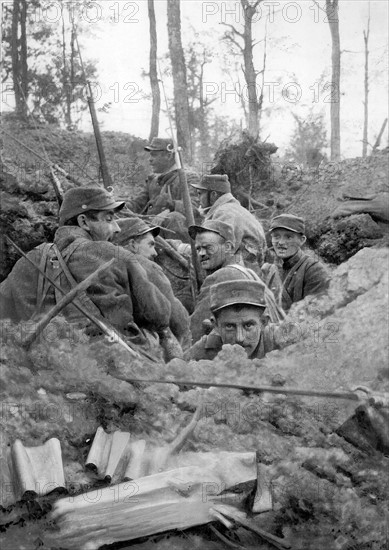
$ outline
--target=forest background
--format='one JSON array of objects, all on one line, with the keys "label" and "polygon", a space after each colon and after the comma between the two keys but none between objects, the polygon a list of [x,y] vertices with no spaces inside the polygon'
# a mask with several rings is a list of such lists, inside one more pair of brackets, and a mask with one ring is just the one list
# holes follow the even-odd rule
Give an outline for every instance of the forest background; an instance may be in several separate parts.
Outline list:
[{"label": "forest background", "polygon": [[[180,57],[171,54],[178,45],[169,40],[175,25],[184,50],[188,109],[186,116],[191,140],[192,161],[210,162],[221,141],[249,126],[250,109],[253,102],[249,92],[254,90],[259,104],[257,134],[261,140],[276,143],[280,156],[298,162],[307,161],[306,147],[315,146],[320,158],[336,160],[371,152],[388,111],[388,47],[387,42],[388,4],[380,0],[329,0],[325,2],[255,1],[217,2],[186,0],[128,2],[124,1],[74,2],[16,0],[2,3],[3,36],[2,81],[2,107],[4,112],[15,108],[15,72],[21,79],[25,71],[24,97],[28,97],[28,110],[43,121],[78,130],[91,131],[90,117],[86,110],[86,85],[82,74],[75,38],[79,38],[86,74],[91,83],[102,130],[125,132],[143,138],[151,137],[152,94],[149,81],[150,23],[150,4],[154,9],[156,21],[157,56],[162,73],[171,114],[177,118],[177,102],[183,96],[174,89],[171,60]],[[335,104],[339,106],[339,154],[331,152],[331,111]],[[330,22],[336,22],[339,32],[339,87],[334,80],[334,61]],[[162,96],[158,135],[169,136],[169,126]],[[20,24],[24,9],[26,18],[25,41],[27,68],[23,69],[23,31]],[[247,53],[244,35],[250,15],[252,51]],[[248,78],[244,56],[251,52],[254,73]],[[387,143],[387,125],[380,141],[384,147]],[[15,17],[15,6],[19,11],[19,26]],[[14,55],[19,49],[19,67]],[[246,84],[255,80],[255,86]]]}]

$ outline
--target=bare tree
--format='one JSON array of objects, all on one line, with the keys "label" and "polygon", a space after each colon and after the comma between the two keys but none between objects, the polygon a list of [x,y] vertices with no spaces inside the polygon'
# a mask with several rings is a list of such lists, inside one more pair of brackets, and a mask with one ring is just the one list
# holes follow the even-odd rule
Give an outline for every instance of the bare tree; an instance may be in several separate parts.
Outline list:
[{"label": "bare tree", "polygon": [[362,157],[367,157],[368,133],[368,106],[369,84],[369,51],[368,47],[370,30],[370,0],[369,2],[367,28],[367,29],[363,31],[364,45],[365,60],[364,81],[364,115],[363,138]]},{"label": "bare tree", "polygon": [[150,34],[150,47],[149,62],[150,70],[149,75],[152,94],[152,112],[151,125],[149,137],[149,142],[154,137],[158,136],[159,128],[159,119],[161,100],[157,68],[157,42],[156,21],[154,5],[154,0],[148,0],[148,10]]},{"label": "bare tree", "polygon": [[[237,47],[243,56],[244,64],[242,68],[246,84],[248,108],[247,119],[248,132],[253,138],[258,138],[260,129],[260,113],[262,108],[263,98],[263,92],[258,95],[257,86],[257,78],[259,74],[264,75],[266,59],[266,52],[264,56],[264,64],[261,71],[257,71],[254,66],[253,57],[253,49],[257,43],[254,43],[252,36],[252,22],[258,6],[263,0],[255,0],[253,3],[248,0],[240,0],[244,15],[244,25],[243,32],[239,31],[236,27],[230,24],[222,23],[231,29],[225,33],[225,38]],[[239,40],[243,40],[243,44]]]},{"label": "bare tree", "polygon": [[27,45],[26,30],[27,8],[26,0],[14,0],[12,17],[11,40],[12,71],[15,97],[16,109],[17,114],[23,117],[27,117],[28,78],[27,80]]},{"label": "bare tree", "polygon": [[201,42],[199,33],[196,33],[196,38],[188,44],[185,50],[186,65],[187,69],[188,92],[190,123],[191,133],[192,139],[193,159],[203,162],[211,161],[210,138],[210,117],[211,111],[210,106],[217,98],[209,98],[204,91],[204,76],[205,66],[211,62],[213,54],[212,48]]},{"label": "bare tree", "polygon": [[189,122],[189,105],[187,87],[187,81],[186,68],[182,44],[181,35],[180,0],[167,0],[167,15],[168,25],[169,51],[171,60],[174,92],[175,117],[177,132],[177,139],[179,144],[190,158],[192,157],[191,144],[191,136]]},{"label": "bare tree", "polygon": [[66,35],[65,20],[64,11],[62,11],[62,61],[63,65],[62,70],[62,80],[65,97],[65,123],[67,128],[71,129],[72,124],[71,113],[71,83],[69,80],[69,74],[67,58],[66,39]]},{"label": "bare tree", "polygon": [[340,83],[341,61],[339,23],[339,11],[338,0],[326,0],[326,13],[330,28],[332,43],[332,63],[331,104],[330,112],[331,120],[331,160],[336,161],[340,160]]}]

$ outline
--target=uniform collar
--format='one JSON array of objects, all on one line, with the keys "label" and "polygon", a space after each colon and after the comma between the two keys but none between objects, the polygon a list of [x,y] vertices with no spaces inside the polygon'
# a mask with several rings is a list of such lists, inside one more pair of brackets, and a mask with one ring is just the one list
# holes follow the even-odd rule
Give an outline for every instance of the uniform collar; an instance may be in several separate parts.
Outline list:
[{"label": "uniform collar", "polygon": [[54,242],[59,248],[61,250],[70,244],[70,243],[79,238],[85,239],[91,241],[93,240],[88,232],[80,227],[76,226],[62,226],[57,229],[54,238]]},{"label": "uniform collar", "polygon": [[285,270],[292,268],[298,262],[299,262],[302,257],[304,253],[300,248],[294,255],[284,260],[278,258],[278,262],[281,267]]}]

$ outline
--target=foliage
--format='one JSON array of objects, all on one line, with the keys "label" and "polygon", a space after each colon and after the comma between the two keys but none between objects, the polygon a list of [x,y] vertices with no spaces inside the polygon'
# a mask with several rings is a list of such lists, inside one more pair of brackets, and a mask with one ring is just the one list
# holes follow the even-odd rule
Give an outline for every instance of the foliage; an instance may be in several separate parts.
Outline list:
[{"label": "foliage", "polygon": [[[79,113],[87,108],[86,101],[86,85],[78,55],[76,51],[74,37],[75,25],[71,22],[74,17],[74,6],[70,3],[65,3],[61,6],[62,14],[60,22],[52,23],[42,15],[47,6],[39,0],[34,0],[27,5],[27,34],[28,96],[32,113],[38,118],[51,123],[65,122],[70,129],[76,127],[79,120]],[[5,76],[3,80],[8,80],[11,76],[11,55],[12,41],[11,26],[12,10],[10,6],[5,3],[4,14],[4,30],[3,37],[4,51],[3,64]],[[96,80],[96,69],[94,61],[86,60],[84,64],[86,78],[90,80]],[[87,33],[89,28],[78,21],[77,28],[77,33],[81,35]],[[66,113],[68,101],[71,108],[70,115]]]},{"label": "foliage", "polygon": [[305,117],[292,113],[296,124],[294,132],[292,136],[290,146],[286,154],[286,156],[299,163],[310,166],[318,166],[322,160],[326,158],[322,151],[327,145],[326,133],[324,117],[323,113],[315,113],[311,110],[308,116]]},{"label": "foliage", "polygon": [[225,139],[220,145],[214,159],[215,166],[210,171],[215,174],[227,174],[234,194],[239,190],[247,192],[250,186],[251,179],[255,189],[261,184],[266,184],[269,180],[272,172],[270,155],[277,151],[277,147],[273,143],[262,142],[252,137],[245,131],[229,139]]}]

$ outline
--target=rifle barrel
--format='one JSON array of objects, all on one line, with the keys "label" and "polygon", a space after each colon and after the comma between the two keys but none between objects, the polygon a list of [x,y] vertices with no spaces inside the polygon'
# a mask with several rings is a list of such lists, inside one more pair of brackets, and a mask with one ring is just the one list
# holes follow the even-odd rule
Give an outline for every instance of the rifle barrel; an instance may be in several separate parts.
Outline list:
[{"label": "rifle barrel", "polygon": [[205,388],[216,387],[242,390],[246,391],[274,393],[279,394],[286,394],[327,398],[343,399],[355,401],[360,400],[357,394],[353,392],[325,391],[300,389],[301,388],[286,388],[279,386],[255,386],[225,383],[199,382],[195,381],[179,380],[126,378],[121,378],[130,383],[134,382],[139,383],[148,383],[171,384]]}]

